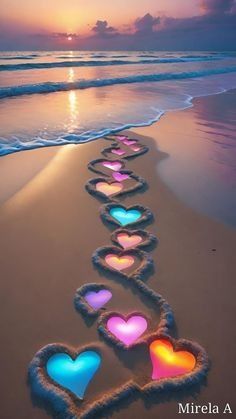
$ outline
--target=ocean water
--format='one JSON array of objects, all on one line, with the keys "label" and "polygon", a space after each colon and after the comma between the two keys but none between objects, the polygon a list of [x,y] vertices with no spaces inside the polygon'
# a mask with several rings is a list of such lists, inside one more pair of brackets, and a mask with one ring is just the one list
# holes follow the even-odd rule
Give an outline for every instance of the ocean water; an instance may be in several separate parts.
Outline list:
[{"label": "ocean water", "polygon": [[[236,53],[228,52],[172,52],[140,51],[132,52],[120,51],[110,52],[74,51],[30,52],[0,52],[0,156],[24,150],[48,146],[87,142],[121,129],[149,125],[158,120],[166,112],[191,107],[193,98],[224,92],[236,87]],[[231,139],[229,147],[221,136],[220,147],[224,148],[224,165],[232,165],[232,154],[235,158],[235,137]],[[229,187],[226,181],[220,189]],[[236,173],[235,178],[234,188],[236,184]]]}]

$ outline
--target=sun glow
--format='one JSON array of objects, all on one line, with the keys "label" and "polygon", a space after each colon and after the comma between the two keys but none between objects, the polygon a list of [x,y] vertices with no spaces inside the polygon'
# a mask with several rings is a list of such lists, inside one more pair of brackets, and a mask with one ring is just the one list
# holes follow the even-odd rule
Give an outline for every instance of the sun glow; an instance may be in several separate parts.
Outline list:
[{"label": "sun glow", "polygon": [[70,36],[68,36],[67,39],[68,41],[72,41],[72,37]]}]

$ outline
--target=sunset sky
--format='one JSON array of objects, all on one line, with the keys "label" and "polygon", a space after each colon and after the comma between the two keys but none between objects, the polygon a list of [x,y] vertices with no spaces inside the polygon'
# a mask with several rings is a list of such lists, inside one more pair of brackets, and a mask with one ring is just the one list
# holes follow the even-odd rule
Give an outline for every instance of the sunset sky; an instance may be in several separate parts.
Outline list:
[{"label": "sunset sky", "polygon": [[234,49],[236,34],[236,0],[106,0],[41,0],[1,0],[0,35],[0,49],[7,49],[152,49]]}]

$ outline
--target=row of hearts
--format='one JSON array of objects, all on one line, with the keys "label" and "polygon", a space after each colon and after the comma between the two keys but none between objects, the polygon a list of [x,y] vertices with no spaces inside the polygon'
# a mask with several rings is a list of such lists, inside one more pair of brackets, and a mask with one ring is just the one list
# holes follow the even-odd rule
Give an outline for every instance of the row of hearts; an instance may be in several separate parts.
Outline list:
[{"label": "row of hearts", "polygon": [[[66,404],[65,411],[71,408],[70,392],[81,399],[89,383],[101,364],[101,357],[97,351],[87,350],[83,351],[78,354],[65,348],[64,352],[58,350],[58,345],[55,346],[56,350],[54,354],[49,355],[53,345],[48,345],[35,356],[30,368],[30,374],[35,384],[35,392],[55,401],[59,393],[58,401],[64,400]],[[193,351],[174,351],[172,340],[168,335],[165,339],[155,339],[150,346],[150,355],[153,366],[152,379],[157,380],[191,374],[198,367],[202,373],[207,364],[205,353],[196,349],[193,344]],[[138,205],[128,209],[122,205],[116,206],[109,204],[101,210],[101,215],[104,220],[120,226],[131,226],[150,220],[152,216],[151,211]],[[128,346],[142,334],[147,329],[147,323],[145,317],[138,315],[132,315],[126,321],[121,317],[115,316],[108,318],[107,328]],[[118,255],[114,253],[105,255],[105,261],[112,270],[122,271],[134,264],[134,258],[130,255]],[[115,232],[115,239],[123,249],[132,248],[141,244],[144,238],[137,234],[131,235],[126,232]],[[106,194],[108,189],[110,195],[109,183],[104,182],[96,185],[98,191]],[[125,154],[117,146],[113,148],[105,149],[103,155],[109,152],[119,155]],[[119,141],[123,141],[125,145],[132,146],[136,140],[130,140],[126,137],[117,137]],[[87,301],[95,307],[97,303],[95,295],[90,293],[87,297]],[[123,181],[127,179],[127,175],[119,172],[116,180]],[[205,358],[205,363],[199,363],[198,356]],[[136,146],[136,154],[142,151],[142,147]],[[103,294],[103,304],[110,294]],[[51,377],[52,383],[48,382],[48,376]],[[116,168],[110,164],[111,171]],[[53,388],[53,397],[49,396]],[[56,410],[58,403],[53,403]],[[109,163],[105,162],[104,166],[108,167]],[[48,375],[45,375],[45,368]],[[47,360],[43,359],[46,355]]]}]

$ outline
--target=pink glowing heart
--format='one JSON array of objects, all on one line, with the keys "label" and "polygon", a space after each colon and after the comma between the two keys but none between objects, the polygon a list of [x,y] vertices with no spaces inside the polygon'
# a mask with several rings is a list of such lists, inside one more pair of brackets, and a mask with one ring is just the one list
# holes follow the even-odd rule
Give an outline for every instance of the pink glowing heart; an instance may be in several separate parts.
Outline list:
[{"label": "pink glowing heart", "polygon": [[112,174],[113,177],[116,181],[121,182],[128,179],[129,177],[129,175],[120,173],[121,172],[116,172]]},{"label": "pink glowing heart", "polygon": [[98,182],[96,185],[96,190],[106,195],[107,196],[109,196],[119,192],[123,189],[123,185],[120,183],[115,182],[110,184],[106,182]]},{"label": "pink glowing heart", "polygon": [[126,233],[119,233],[117,236],[117,240],[120,245],[125,249],[129,249],[128,248],[137,246],[138,244],[142,242],[142,237],[136,234],[130,235],[129,235]]},{"label": "pink glowing heart", "polygon": [[126,269],[130,267],[134,264],[134,260],[135,261],[133,257],[129,255],[118,256],[114,254],[107,254],[105,258],[106,263],[111,267],[119,271]]},{"label": "pink glowing heart", "polygon": [[88,291],[84,297],[87,302],[93,309],[97,310],[104,306],[112,297],[112,293],[108,290],[106,289],[102,289],[96,292],[94,291]]},{"label": "pink glowing heart", "polygon": [[121,149],[112,149],[111,152],[112,153],[120,156],[126,153],[125,152],[125,151]]},{"label": "pink glowing heart", "polygon": [[130,148],[134,151],[139,151],[141,148],[137,146],[131,146]]},{"label": "pink glowing heart", "polygon": [[123,143],[124,144],[128,146],[130,146],[135,144],[138,142],[135,140],[124,140]]},{"label": "pink glowing heart", "polygon": [[110,169],[114,171],[117,171],[121,169],[122,165],[119,161],[115,161],[111,162],[107,161],[103,161],[105,162],[102,162],[102,165],[105,167]]},{"label": "pink glowing heart", "polygon": [[116,316],[110,317],[107,323],[107,328],[113,335],[127,346],[129,346],[135,342],[145,331],[147,328],[147,322],[145,318],[139,315],[135,315],[131,317],[126,321],[122,317]]},{"label": "pink glowing heart", "polygon": [[123,142],[123,141],[127,139],[127,137],[125,136],[116,136],[116,139]]}]

